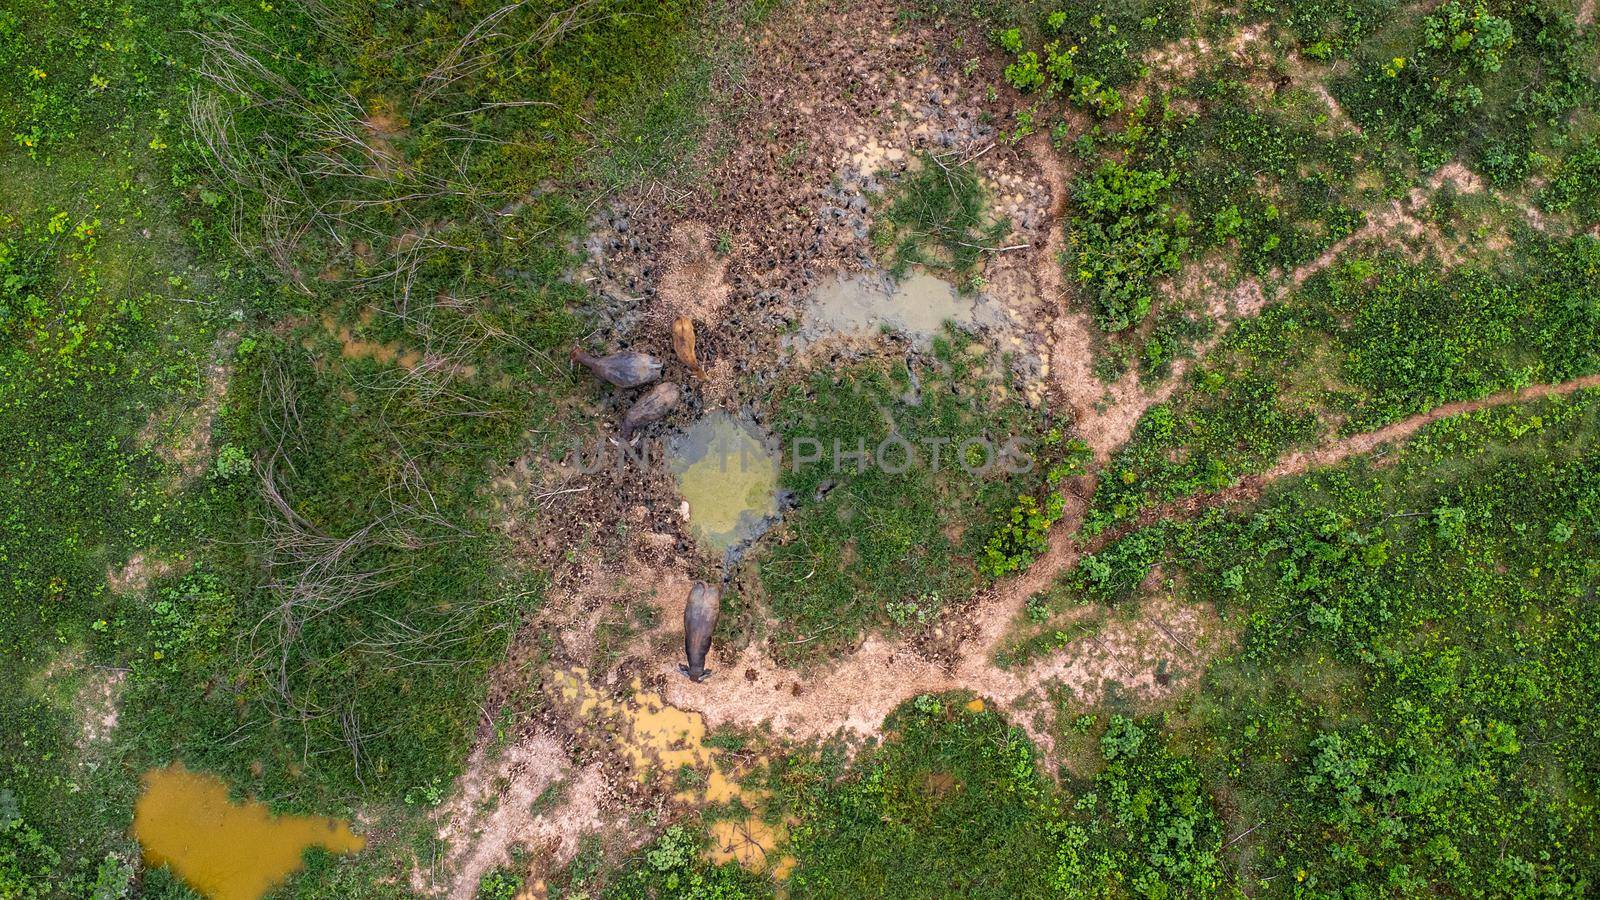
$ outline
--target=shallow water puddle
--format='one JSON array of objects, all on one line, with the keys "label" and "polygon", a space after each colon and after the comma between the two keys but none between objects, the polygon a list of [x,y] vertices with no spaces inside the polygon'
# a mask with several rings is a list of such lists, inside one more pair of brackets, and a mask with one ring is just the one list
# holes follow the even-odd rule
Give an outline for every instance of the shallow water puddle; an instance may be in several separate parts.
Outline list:
[{"label": "shallow water puddle", "polygon": [[769,872],[775,879],[782,880],[788,876],[798,861],[787,853],[780,854],[778,848],[787,838],[787,827],[786,823],[770,824],[754,816],[741,820],[720,820],[711,825],[710,831],[712,842],[706,854],[711,861],[718,864],[735,861],[750,872]]},{"label": "shallow water puddle", "polygon": [[963,296],[953,285],[935,276],[920,271],[898,281],[883,274],[845,275],[823,284],[813,294],[797,333],[788,339],[789,346],[801,348],[836,334],[869,335],[885,328],[905,335],[924,346],[939,333],[947,320],[966,327],[997,324],[1004,320],[1004,308],[987,296]]},{"label": "shallow water puddle", "polygon": [[720,752],[703,744],[707,731],[703,716],[668,705],[658,694],[645,691],[637,678],[631,684],[631,697],[617,701],[589,682],[586,668],[554,672],[550,678],[557,693],[579,718],[602,721],[614,727],[620,750],[629,761],[640,784],[647,783],[652,775],[676,780],[684,766],[694,770],[701,784],[675,792],[679,801],[713,804],[726,803],[737,797],[746,796],[719,759]]},{"label": "shallow water puddle", "polygon": [[262,803],[231,803],[226,783],[215,777],[186,770],[180,763],[144,774],[144,789],[135,806],[133,835],[141,843],[147,867],[169,866],[196,890],[213,900],[256,900],[301,866],[304,850],[317,846],[339,854],[360,851],[366,842],[342,820],[310,816],[273,816]]},{"label": "shallow water puddle", "polygon": [[[743,788],[734,780],[736,775],[720,749],[704,744],[707,730],[703,715],[669,705],[657,694],[644,690],[638,678],[630,683],[630,695],[617,700],[590,682],[585,668],[553,672],[550,677],[555,694],[584,725],[604,731],[633,769],[637,780],[644,785],[653,778],[683,785],[682,769],[693,769],[695,784],[674,792],[677,801],[699,805],[726,804],[738,798],[746,807],[757,807],[768,794],[765,790]],[[750,871],[769,873],[779,881],[787,877],[797,860],[779,850],[787,839],[789,822],[771,824],[753,815],[741,820],[722,820],[710,825],[712,841],[705,854],[713,863],[736,861]]]},{"label": "shallow water puddle", "polygon": [[691,530],[704,547],[724,553],[760,536],[778,516],[777,487],[779,463],[754,427],[720,411],[703,416],[673,442],[669,449],[669,463],[681,494],[688,503]]}]

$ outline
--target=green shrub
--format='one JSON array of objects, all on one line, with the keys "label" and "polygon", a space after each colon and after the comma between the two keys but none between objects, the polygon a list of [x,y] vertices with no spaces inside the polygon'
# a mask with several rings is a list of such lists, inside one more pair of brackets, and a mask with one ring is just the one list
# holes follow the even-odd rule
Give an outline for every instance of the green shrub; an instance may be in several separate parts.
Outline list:
[{"label": "green shrub", "polygon": [[992,578],[999,578],[1026,567],[1048,548],[1048,532],[1060,517],[1065,507],[1065,499],[1059,493],[1049,493],[1042,507],[1032,495],[1023,495],[1018,498],[1008,517],[985,546],[977,561],[979,571]]},{"label": "green shrub", "polygon": [[0,898],[7,900],[31,900],[53,896],[54,890],[52,880],[61,861],[56,851],[46,844],[42,835],[23,820],[17,808],[17,799],[8,790],[0,789]]},{"label": "green shrub", "polygon": [[1551,212],[1573,212],[1582,224],[1600,223],[1600,142],[1589,140],[1571,152],[1558,166],[1554,175],[1538,197],[1540,204]]},{"label": "green shrub", "polygon": [[1067,233],[1075,275],[1089,292],[1095,322],[1106,332],[1120,332],[1140,322],[1148,312],[1153,301],[1155,280],[1176,271],[1189,245],[1189,220],[1182,212],[1173,212],[1167,193],[1178,177],[1174,174],[1135,169],[1107,160],[1074,186],[1075,210]]},{"label": "green shrub", "polygon": [[1410,153],[1424,170],[1432,170],[1461,155],[1495,184],[1520,182],[1529,172],[1537,143],[1568,132],[1575,108],[1595,102],[1600,85],[1593,71],[1593,41],[1581,35],[1569,13],[1541,2],[1513,4],[1451,0],[1396,35],[1372,42],[1357,53],[1358,67],[1353,76],[1335,82],[1335,94],[1368,133]]}]

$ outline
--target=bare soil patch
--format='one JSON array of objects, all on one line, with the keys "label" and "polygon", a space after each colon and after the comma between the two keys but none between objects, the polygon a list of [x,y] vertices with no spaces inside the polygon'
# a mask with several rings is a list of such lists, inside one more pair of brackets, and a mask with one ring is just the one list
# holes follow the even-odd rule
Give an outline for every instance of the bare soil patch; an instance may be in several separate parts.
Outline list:
[{"label": "bare soil patch", "polygon": [[429,894],[447,893],[453,900],[469,900],[476,896],[479,880],[494,868],[511,864],[510,849],[516,845],[529,849],[537,864],[533,877],[556,870],[575,855],[580,837],[609,827],[604,813],[606,788],[598,769],[577,766],[557,739],[549,735],[533,735],[499,752],[493,759],[482,745],[474,752],[454,797],[435,812],[435,819],[443,824],[438,834],[451,848],[444,873],[414,871],[412,887]]},{"label": "bare soil patch", "polygon": [[226,391],[232,367],[226,362],[228,349],[232,346],[238,335],[230,333],[220,336],[213,350],[213,357],[204,370],[201,391],[198,401],[190,401],[152,412],[139,434],[139,441],[176,468],[177,476],[170,487],[174,491],[204,472],[211,458],[212,427]]},{"label": "bare soil patch", "polygon": [[[1208,660],[1231,642],[1233,630],[1210,609],[1180,606],[1153,587],[1131,615],[1109,618],[1031,666],[1003,669],[992,661],[1031,597],[1126,528],[1085,542],[1078,533],[1096,479],[1086,476],[1066,486],[1067,509],[1043,556],[1024,572],[962,602],[909,639],[871,635],[852,653],[805,670],[785,667],[757,624],[724,630],[709,662],[717,675],[697,685],[678,674],[683,606],[692,580],[721,574],[687,537],[681,501],[668,477],[635,471],[586,474],[522,459],[500,470],[488,494],[498,520],[531,564],[555,572],[546,606],[519,636],[491,687],[488,707],[527,710],[536,724],[497,756],[487,726],[455,798],[440,813],[456,897],[518,844],[536,850],[547,873],[571,858],[571,834],[550,831],[564,823],[609,833],[620,847],[639,837],[619,823],[646,809],[668,819],[694,807],[740,797],[743,766],[704,743],[706,733],[725,726],[768,730],[779,741],[876,738],[889,711],[917,693],[965,689],[1012,717],[1050,754],[1056,703],[1087,707],[1112,692],[1152,706],[1192,688]],[[1099,333],[1074,299],[1062,263],[1070,163],[1040,134],[1017,146],[999,140],[990,122],[1005,120],[1008,101],[985,94],[1001,77],[990,60],[971,72],[934,25],[901,23],[887,3],[847,2],[785,9],[755,47],[763,64],[738,91],[749,105],[738,132],[720,136],[720,160],[701,182],[679,190],[654,185],[595,212],[583,277],[599,297],[595,343],[672,358],[670,324],[680,315],[695,319],[705,382],[672,375],[687,387],[680,408],[645,434],[655,441],[715,408],[765,417],[769,396],[804,364],[828,366],[882,350],[881,341],[826,341],[803,359],[784,353],[781,335],[796,326],[811,292],[826,279],[875,268],[870,237],[875,205],[891,181],[927,152],[973,162],[1020,250],[994,254],[983,267],[984,289],[1006,308],[984,331],[989,345],[1013,353],[1032,400],[1072,419],[1102,465],[1130,436],[1142,415],[1181,386],[1189,360],[1155,386],[1131,373],[1107,386],[1092,374]],[[1431,185],[1369,215],[1367,225],[1308,265],[1267,282],[1238,278],[1217,260],[1189,268],[1164,289],[1209,314],[1221,327],[1197,349],[1202,357],[1230,323],[1258,313],[1361,241],[1436,242],[1421,208],[1442,186],[1467,194],[1483,188],[1463,167],[1446,167]],[[1253,500],[1265,484],[1396,441],[1445,416],[1600,384],[1590,379],[1446,407],[1294,457],[1238,487],[1147,511],[1149,517],[1192,515],[1209,505]],[[781,833],[731,821],[714,836],[719,857],[782,873]],[[613,429],[630,397],[608,389],[580,412]],[[1260,33],[1222,52],[1255,53]],[[533,801],[565,782],[549,808]],[[1343,114],[1323,91],[1336,128]],[[1176,54],[1163,65],[1191,64]]]},{"label": "bare soil patch", "polygon": [[153,550],[134,551],[123,566],[108,568],[105,581],[113,594],[123,596],[141,593],[148,589],[152,582],[187,570],[191,564],[187,559],[163,557]]}]

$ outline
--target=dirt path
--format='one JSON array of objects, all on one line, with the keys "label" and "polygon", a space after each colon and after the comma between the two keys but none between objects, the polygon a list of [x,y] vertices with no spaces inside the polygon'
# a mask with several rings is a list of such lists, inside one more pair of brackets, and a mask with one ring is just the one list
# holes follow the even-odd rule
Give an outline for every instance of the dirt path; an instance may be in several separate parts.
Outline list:
[{"label": "dirt path", "polygon": [[[1019,149],[1002,145],[985,120],[1001,108],[977,89],[1000,76],[928,64],[924,48],[943,43],[900,27],[893,8],[809,7],[764,43],[765,72],[740,89],[763,101],[745,127],[756,139],[735,141],[717,175],[715,202],[693,203],[689,220],[640,202],[597,223],[584,282],[606,300],[603,330],[639,349],[667,354],[668,323],[684,314],[698,320],[711,375],[683,416],[733,400],[766,377],[747,362],[771,355],[783,302],[808,295],[818,274],[870,267],[869,203],[916,150],[977,156],[1029,250],[997,262],[993,288],[1017,319],[996,333],[1041,362],[1036,385],[1054,410],[1071,416],[1103,467],[1152,405],[1167,401],[1229,326],[1287,293],[1358,241],[1399,235],[1416,241],[1426,237],[1412,211],[1421,193],[1377,210],[1365,227],[1277,284],[1230,277],[1228,266],[1188,270],[1178,287],[1189,300],[1199,295],[1218,328],[1160,384],[1142,383],[1136,370],[1107,386],[1092,371],[1100,334],[1085,310],[1070,301],[1063,256],[1072,163],[1039,134]],[[1046,754],[1053,754],[1051,689],[1090,703],[1114,681],[1143,697],[1182,689],[1232,637],[1209,609],[1176,604],[1153,590],[1134,618],[1088,608],[1063,626],[1073,633],[1066,647],[1027,666],[1004,670],[993,661],[1032,596],[1048,588],[1082,556],[1157,518],[1189,517],[1210,506],[1253,500],[1266,484],[1407,438],[1430,421],[1495,405],[1600,385],[1599,376],[1449,406],[1291,457],[1236,487],[1147,510],[1138,521],[1088,541],[1079,534],[1096,482],[1089,476],[1071,485],[1066,512],[1049,536],[1048,551],[1027,570],[949,612],[928,641],[870,637],[854,652],[807,673],[783,667],[759,640],[733,658],[715,656],[716,677],[697,686],[677,673],[682,605],[700,563],[675,530],[678,506],[647,492],[627,493],[625,526],[638,532],[618,553],[561,579],[536,627],[559,651],[509,668],[508,690],[542,698],[564,666],[593,666],[596,707],[628,702],[625,687],[639,676],[700,733],[721,726],[769,726],[778,738],[873,737],[890,711],[917,693],[970,690],[1023,726]],[[640,727],[618,715],[584,724],[582,712],[552,702],[535,724],[497,754],[479,744],[457,795],[437,816],[452,850],[441,871],[418,871],[415,883],[436,893],[470,898],[482,873],[510,862],[509,847],[528,846],[546,872],[572,858],[579,833],[608,835],[617,846],[633,846],[645,836],[636,814],[647,801],[659,817],[672,797],[633,779],[616,734]],[[641,599],[653,607],[655,625],[624,649],[601,649],[600,622]],[[618,518],[597,489],[569,496],[562,516],[608,528]],[[516,534],[536,552],[574,542],[534,531]]]},{"label": "dirt path", "polygon": [[1382,445],[1407,439],[1427,425],[1442,419],[1463,415],[1498,406],[1570,394],[1579,390],[1600,387],[1600,374],[1578,377],[1562,383],[1536,385],[1523,389],[1502,392],[1475,400],[1450,403],[1402,420],[1374,431],[1345,437],[1319,448],[1289,454],[1278,465],[1259,477],[1264,482],[1302,473],[1312,468],[1330,466],[1353,456],[1369,454]]},{"label": "dirt path", "polygon": [[778,733],[797,738],[825,737],[842,730],[862,737],[876,734],[887,714],[902,702],[921,693],[961,689],[976,692],[1012,715],[1048,753],[1051,743],[1047,731],[1027,714],[1047,681],[1085,674],[1071,659],[1049,659],[1016,671],[1000,669],[992,657],[1031,595],[1044,588],[1075,564],[1085,550],[1096,550],[1139,526],[1157,519],[1191,515],[1206,507],[1253,499],[1266,484],[1374,451],[1382,445],[1405,440],[1432,422],[1493,407],[1600,388],[1600,374],[1551,385],[1542,385],[1441,406],[1372,432],[1346,437],[1318,449],[1291,455],[1269,471],[1227,491],[1193,497],[1147,511],[1141,521],[1081,546],[1077,534],[1087,504],[1076,498],[1053,533],[1050,551],[1020,576],[1003,583],[981,597],[972,613],[976,626],[955,666],[945,666],[917,655],[907,645],[878,636],[869,637],[856,653],[828,664],[824,676],[801,682],[798,673],[780,666],[758,644],[749,647],[716,678],[696,686],[677,676],[674,661],[664,660],[658,670],[666,677],[665,698],[674,706],[703,713],[707,724],[755,727],[767,722]]}]

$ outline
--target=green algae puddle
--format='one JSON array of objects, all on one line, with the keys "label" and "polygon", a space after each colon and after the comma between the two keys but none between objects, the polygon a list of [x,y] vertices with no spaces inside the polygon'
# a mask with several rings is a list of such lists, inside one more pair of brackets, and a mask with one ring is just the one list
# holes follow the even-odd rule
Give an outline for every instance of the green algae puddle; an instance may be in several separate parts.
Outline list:
[{"label": "green algae puddle", "polygon": [[780,461],[765,446],[762,435],[752,426],[720,411],[703,416],[671,444],[669,462],[681,495],[688,502],[690,530],[705,548],[722,553],[736,550],[762,534],[779,515],[777,492]]},{"label": "green algae puddle", "polygon": [[168,866],[198,892],[213,900],[257,900],[301,866],[303,851],[315,845],[339,854],[360,851],[366,842],[342,820],[309,816],[273,816],[262,803],[231,803],[226,783],[212,776],[188,771],[180,764],[145,773],[143,792],[136,803],[133,833],[142,846],[145,864],[150,867]]}]

